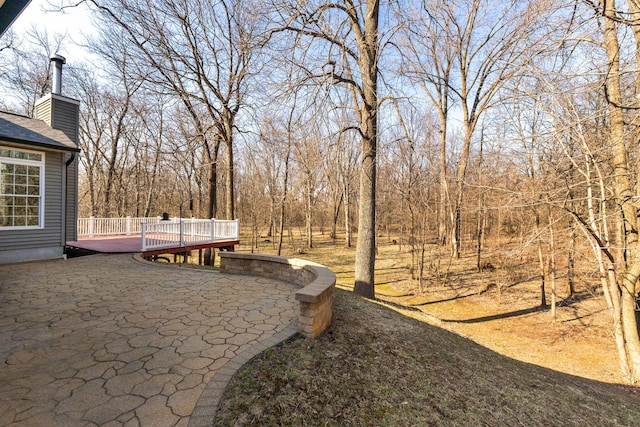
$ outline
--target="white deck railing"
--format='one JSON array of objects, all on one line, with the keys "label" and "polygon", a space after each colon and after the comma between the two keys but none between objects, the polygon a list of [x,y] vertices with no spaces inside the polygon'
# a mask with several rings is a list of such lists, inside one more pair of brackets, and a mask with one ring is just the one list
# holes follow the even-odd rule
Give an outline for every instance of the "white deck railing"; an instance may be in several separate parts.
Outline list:
[{"label": "white deck railing", "polygon": [[238,220],[217,220],[215,219],[207,220],[184,219],[180,221],[163,221],[155,223],[142,224],[142,252],[165,247],[179,247],[200,244],[213,243],[221,241],[232,241],[239,240],[239,224]]},{"label": "white deck railing", "polygon": [[[78,236],[87,237],[117,235],[123,235],[140,234],[142,230],[142,223],[157,223],[161,221],[162,217],[136,217],[114,218],[102,218],[91,217],[87,218],[78,218]],[[178,218],[174,218],[173,221],[178,221]]]},{"label": "white deck railing", "polygon": [[177,247],[218,242],[239,240],[239,220],[220,220],[214,219],[206,220],[191,218],[179,218],[175,217],[163,222],[161,217],[152,217],[100,218],[90,217],[78,219],[78,236],[86,237],[124,235],[133,235],[140,234],[142,239],[142,251],[157,249],[165,247]]}]

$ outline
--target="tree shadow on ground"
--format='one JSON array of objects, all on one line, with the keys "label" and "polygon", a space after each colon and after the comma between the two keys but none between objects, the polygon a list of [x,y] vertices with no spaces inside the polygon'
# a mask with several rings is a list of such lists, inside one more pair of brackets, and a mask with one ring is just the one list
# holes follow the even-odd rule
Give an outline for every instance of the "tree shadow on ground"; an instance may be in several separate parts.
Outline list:
[{"label": "tree shadow on ground", "polygon": [[453,323],[459,323],[468,324],[479,323],[509,318],[516,317],[539,312],[549,311],[550,307],[548,306],[536,306],[530,308],[512,311],[510,312],[497,314],[488,316],[484,316],[476,318],[458,320],[460,319],[440,319],[444,322]]},{"label": "tree shadow on ground", "polygon": [[596,296],[591,292],[582,291],[584,292],[578,292],[571,296],[563,299],[558,302],[558,306],[566,307],[571,306],[577,303],[585,300],[594,298]]},{"label": "tree shadow on ground", "polygon": [[478,294],[476,293],[469,293],[471,294],[458,295],[448,298],[438,300],[423,302],[415,304],[413,304],[407,305],[410,307],[420,307],[434,304],[448,302],[457,300],[470,297],[475,296]]},{"label": "tree shadow on ground", "polygon": [[570,318],[568,319],[562,320],[562,323],[566,323],[578,321],[581,325],[585,326],[589,325],[583,321],[590,317],[600,313],[604,311],[608,311],[609,309],[605,307],[606,308],[598,309],[600,310],[591,311],[585,314],[581,315],[578,314],[577,310],[573,310],[575,317]]}]

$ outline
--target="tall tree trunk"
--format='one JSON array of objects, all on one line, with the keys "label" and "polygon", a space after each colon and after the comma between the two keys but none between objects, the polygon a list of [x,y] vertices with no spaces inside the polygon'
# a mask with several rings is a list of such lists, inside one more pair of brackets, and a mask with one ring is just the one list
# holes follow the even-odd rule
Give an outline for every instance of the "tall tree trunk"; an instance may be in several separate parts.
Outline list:
[{"label": "tall tree trunk", "polygon": [[160,163],[161,150],[157,147],[154,154],[154,160],[152,172],[151,180],[147,189],[145,197],[144,210],[143,217],[149,217],[151,211],[152,201],[152,197],[156,190],[156,184],[157,180],[159,163]]},{"label": "tall tree trunk", "polygon": [[484,127],[483,127],[480,140],[480,148],[478,166],[478,185],[480,186],[481,192],[478,202],[477,235],[476,260],[477,270],[482,273],[482,258],[481,260],[484,236],[485,222],[485,192],[483,188],[483,151]]},{"label": "tall tree trunk", "polygon": [[91,216],[98,217],[99,211],[97,203],[97,199],[95,181],[95,177],[94,173],[93,168],[90,168],[87,173],[87,177],[89,185],[90,198],[91,208]]},{"label": "tall tree trunk", "polygon": [[225,215],[226,219],[230,220],[234,219],[235,213],[235,205],[234,182],[234,169],[233,146],[233,141],[228,141],[226,145],[227,151],[227,164],[226,187],[226,208]]},{"label": "tall tree trunk", "polygon": [[217,138],[214,144],[212,154],[208,160],[210,164],[209,175],[208,197],[208,201],[207,212],[208,218],[216,218],[217,212],[217,176],[218,178],[217,169],[218,157],[220,145],[220,140],[221,139]]},{"label": "tall tree trunk", "polygon": [[[207,215],[209,219],[215,218],[217,214],[217,166],[219,150],[221,141],[220,137],[216,135],[212,151],[207,141],[204,144],[207,160],[209,164],[209,171]],[[204,265],[215,265],[215,248],[206,248],[204,254]]]},{"label": "tall tree trunk", "polygon": [[352,245],[352,229],[351,214],[350,205],[351,207],[350,189],[349,185],[345,179],[344,188],[344,205],[345,227],[345,247],[350,248]]},{"label": "tall tree trunk", "polygon": [[548,275],[551,288],[551,313],[552,321],[556,322],[557,318],[556,305],[557,305],[556,282],[556,270],[555,247],[555,238],[553,221],[551,217],[551,208],[548,204],[549,214],[548,213],[549,224],[549,246],[548,269]]},{"label": "tall tree trunk", "polygon": [[115,179],[117,174],[116,168],[118,159],[119,147],[124,129],[124,123],[128,113],[131,97],[130,93],[127,91],[123,106],[118,113],[115,124],[110,124],[110,136],[111,150],[108,161],[107,181],[105,187],[103,211],[103,217],[110,217],[112,213],[111,207],[110,207]]},{"label": "tall tree trunk", "polygon": [[277,255],[280,256],[281,254],[283,242],[283,237],[285,218],[286,207],[286,203],[288,191],[289,163],[291,155],[292,140],[291,131],[291,115],[287,134],[287,148],[285,156],[283,187],[283,191],[281,200],[280,209],[279,237],[277,251]]},{"label": "tall tree trunk", "polygon": [[440,157],[439,158],[439,171],[440,189],[438,213],[438,240],[441,245],[446,245],[447,241],[447,230],[450,228],[447,226],[448,218],[448,213],[450,209],[447,167],[446,153],[447,131],[447,118],[444,112],[440,111],[439,142]]},{"label": "tall tree trunk", "polygon": [[540,228],[540,215],[536,206],[535,213],[535,229],[536,237],[538,245],[537,250],[538,260],[540,272],[540,307],[546,307],[547,305],[545,283],[546,276],[545,267],[545,261],[543,247],[543,243]]},{"label": "tall tree trunk", "polygon": [[267,234],[267,237],[274,237],[276,230],[276,205],[277,203],[274,186],[273,181],[270,187],[270,193],[269,216],[269,222]]},{"label": "tall tree trunk", "polygon": [[475,123],[470,123],[469,113],[465,102],[463,104],[463,109],[466,120],[465,133],[461,154],[459,161],[456,177],[455,190],[455,203],[453,213],[453,227],[451,236],[452,250],[452,255],[456,258],[460,258],[461,254],[461,225],[462,220],[461,215],[464,190],[464,183],[470,155],[470,149]]},{"label": "tall tree trunk", "polygon": [[416,269],[418,252],[417,249],[417,242],[415,222],[415,214],[411,204],[411,200],[408,201],[409,207],[409,222],[410,226],[409,237],[409,242],[411,253],[411,259],[410,270],[411,278],[413,281],[416,277]]},{"label": "tall tree trunk", "polygon": [[306,194],[306,222],[307,244],[307,248],[313,248],[313,244],[312,211],[312,196],[311,175],[311,171],[307,171]]},{"label": "tall tree trunk", "polygon": [[[627,2],[632,19],[631,26],[636,44],[635,48],[636,68],[640,66],[640,3],[636,0],[627,0]],[[640,143],[640,117],[640,109],[636,109],[635,114],[635,130],[634,139],[636,143]],[[635,74],[636,78],[635,85],[636,101],[640,101],[638,97],[640,94],[640,78]],[[636,182],[640,184],[640,158],[636,158]],[[640,107],[640,103],[636,102],[635,108]]]},{"label": "tall tree trunk", "polygon": [[571,299],[575,297],[575,265],[576,243],[577,237],[575,221],[572,217],[569,222],[570,236],[570,247],[568,252],[567,267],[567,297]]},{"label": "tall tree trunk", "polygon": [[117,147],[117,142],[115,142],[112,147],[111,154],[108,161],[107,169],[107,174],[104,195],[104,199],[102,205],[102,216],[106,218],[112,216],[112,211],[110,206],[112,197],[116,164],[118,150]]},{"label": "tall tree trunk", "polygon": [[331,236],[332,242],[333,240],[334,244],[337,236],[337,224],[339,217],[340,209],[344,196],[342,191],[339,198],[337,202],[335,202],[335,196],[334,198],[333,217],[332,221]]},{"label": "tall tree trunk", "polygon": [[600,218],[602,222],[601,237],[599,241],[588,235],[597,260],[599,269],[603,293],[607,305],[610,309],[616,345],[618,350],[619,362],[622,373],[626,378],[630,378],[630,366],[625,343],[621,317],[619,295],[616,273],[616,265],[610,254],[602,248],[608,248],[610,244],[608,225],[609,217],[605,202],[609,196],[606,190],[604,180],[597,163],[588,155],[586,161],[587,193],[587,202],[589,223],[592,230],[599,230],[595,211],[593,191],[591,183],[591,165],[595,168],[598,177],[599,191],[599,198],[595,200],[601,208]]},{"label": "tall tree trunk", "polygon": [[[635,196],[634,185],[631,180],[631,170],[627,148],[624,139],[625,124],[622,103],[619,49],[617,34],[614,0],[601,0],[604,7],[604,40],[607,53],[609,69],[606,81],[608,99],[610,130],[609,138],[613,153],[615,195],[620,208],[620,215],[624,241],[620,242],[626,250],[627,270],[622,272],[615,298],[619,295],[620,303],[622,330],[627,358],[629,365],[629,380],[633,383],[640,381],[640,342],[635,314],[636,287],[640,270],[640,243],[638,239],[637,217],[638,213],[634,205]],[[637,144],[633,149],[637,150]]]},{"label": "tall tree trunk", "polygon": [[360,51],[359,64],[361,73],[363,97],[360,111],[362,138],[362,167],[360,175],[360,193],[358,235],[356,252],[354,292],[368,298],[375,298],[374,277],[375,268],[376,196],[376,165],[378,129],[378,93],[377,89],[379,42],[378,26],[379,10],[379,0],[368,0],[366,4],[366,9],[364,19],[364,34],[359,42]]}]

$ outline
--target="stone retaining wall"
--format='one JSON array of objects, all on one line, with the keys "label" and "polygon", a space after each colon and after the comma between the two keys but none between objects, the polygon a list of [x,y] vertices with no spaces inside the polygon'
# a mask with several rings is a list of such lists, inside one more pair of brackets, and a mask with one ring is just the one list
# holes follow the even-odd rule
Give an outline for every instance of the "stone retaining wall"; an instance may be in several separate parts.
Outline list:
[{"label": "stone retaining wall", "polygon": [[296,300],[300,301],[299,314],[299,331],[305,335],[314,338],[325,332],[330,325],[332,318],[332,295],[336,280],[335,273],[323,266],[306,260],[269,255],[234,252],[219,252],[221,272],[232,274],[256,275],[285,281],[301,287],[295,294]]}]

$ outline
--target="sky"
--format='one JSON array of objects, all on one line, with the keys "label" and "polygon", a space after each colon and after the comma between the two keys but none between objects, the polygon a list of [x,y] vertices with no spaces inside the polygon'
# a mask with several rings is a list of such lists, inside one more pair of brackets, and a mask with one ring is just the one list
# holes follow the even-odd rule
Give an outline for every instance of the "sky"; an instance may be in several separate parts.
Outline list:
[{"label": "sky", "polygon": [[70,40],[66,44],[64,52],[58,52],[69,61],[78,60],[85,60],[89,53],[83,48],[74,44],[81,43],[84,39],[84,35],[90,35],[95,33],[94,27],[91,21],[90,12],[87,6],[83,4],[77,7],[67,9],[64,13],[53,11],[52,3],[57,4],[60,0],[32,0],[20,16],[16,19],[11,28],[21,39],[31,27],[44,25],[47,30],[50,34],[61,33],[67,33]]}]

